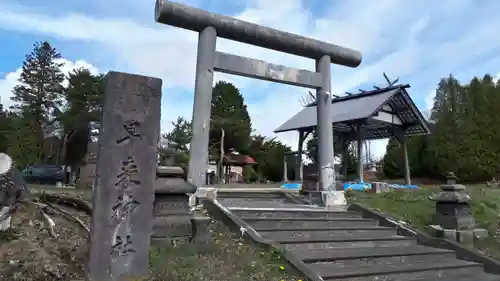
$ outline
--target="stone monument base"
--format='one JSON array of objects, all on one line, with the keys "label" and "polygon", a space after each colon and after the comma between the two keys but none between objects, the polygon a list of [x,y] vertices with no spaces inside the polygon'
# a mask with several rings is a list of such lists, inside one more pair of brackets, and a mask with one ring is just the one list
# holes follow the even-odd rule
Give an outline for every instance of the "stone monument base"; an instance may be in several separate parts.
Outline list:
[{"label": "stone monument base", "polygon": [[472,246],[477,241],[486,239],[489,235],[487,230],[478,228],[464,230],[450,229],[445,229],[438,225],[428,225],[427,229],[433,237],[446,239],[458,242],[461,244],[466,245]]}]

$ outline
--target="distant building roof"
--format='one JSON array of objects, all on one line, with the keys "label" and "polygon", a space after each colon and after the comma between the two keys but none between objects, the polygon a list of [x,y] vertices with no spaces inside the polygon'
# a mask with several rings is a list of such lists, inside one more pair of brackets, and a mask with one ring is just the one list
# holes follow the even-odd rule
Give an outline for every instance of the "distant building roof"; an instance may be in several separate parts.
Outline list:
[{"label": "distant building roof", "polygon": [[[390,137],[394,135],[393,129],[396,127],[406,128],[406,135],[415,135],[430,134],[428,123],[414,103],[406,90],[410,85],[398,85],[364,92],[358,94],[340,97],[332,99],[332,109],[331,107],[333,129],[337,133],[343,133],[349,137],[354,139],[355,123],[365,121],[365,139],[380,139]],[[306,107],[275,130],[275,133],[298,130],[311,130],[317,126],[317,121],[316,104],[314,103]],[[393,120],[386,120],[387,117],[391,117]]]},{"label": "distant building roof", "polygon": [[257,164],[256,160],[252,157],[247,155],[237,154],[229,154],[224,156],[224,165],[252,165]]}]

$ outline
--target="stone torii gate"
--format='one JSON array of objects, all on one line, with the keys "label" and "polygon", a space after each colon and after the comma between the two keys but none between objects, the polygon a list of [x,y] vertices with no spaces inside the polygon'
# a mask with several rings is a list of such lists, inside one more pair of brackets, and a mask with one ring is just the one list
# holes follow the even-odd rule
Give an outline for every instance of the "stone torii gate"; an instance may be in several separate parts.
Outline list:
[{"label": "stone torii gate", "polygon": [[[335,176],[333,165],[334,156],[332,143],[333,139],[332,123],[330,111],[331,103],[331,63],[352,67],[357,67],[361,62],[361,53],[357,51],[309,38],[289,33],[225,16],[212,13],[199,9],[165,0],[157,0],[155,7],[155,19],[159,23],[199,32],[195,85],[195,91],[192,126],[193,135],[191,144],[188,176],[188,180],[197,186],[205,185],[206,169],[208,161],[209,128],[213,79],[214,71],[309,88],[316,90],[318,135],[319,167],[319,186],[322,191],[333,187]],[[268,63],[258,60],[216,51],[216,44],[218,37],[313,59],[316,61],[316,71],[301,70]]]}]

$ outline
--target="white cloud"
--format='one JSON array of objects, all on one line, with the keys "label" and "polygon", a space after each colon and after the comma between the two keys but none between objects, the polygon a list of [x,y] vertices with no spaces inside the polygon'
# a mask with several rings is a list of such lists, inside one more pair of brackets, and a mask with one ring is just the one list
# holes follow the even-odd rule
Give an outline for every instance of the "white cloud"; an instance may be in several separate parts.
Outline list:
[{"label": "white cloud", "polygon": [[13,87],[18,83],[18,80],[23,69],[19,68],[16,71],[8,73],[5,74],[3,79],[0,80],[0,103],[2,103],[4,109],[8,109],[9,107],[13,105],[13,103],[10,98],[12,95],[11,90],[12,92]]},{"label": "white cloud", "polygon": [[[435,86],[434,82],[441,75],[466,62],[474,55],[480,55],[500,47],[500,39],[492,36],[492,32],[500,28],[500,19],[484,15],[498,8],[497,4],[488,2],[484,7],[476,8],[474,0],[453,0],[412,2],[395,0],[365,1],[361,0],[324,2],[320,18],[316,16],[299,0],[280,1],[246,0],[246,8],[233,16],[249,21],[331,42],[336,44],[361,50],[364,57],[363,65],[356,70],[332,65],[332,90],[336,93],[341,93],[365,83],[378,82],[382,72],[401,77],[412,77],[428,89]],[[110,60],[105,64],[118,66],[121,70],[163,78],[165,87],[162,129],[167,130],[171,127],[169,122],[179,116],[191,118],[197,39],[196,33],[156,24],[152,19],[153,9],[151,4],[151,18],[142,18],[143,9],[135,19],[135,10],[129,9],[128,18],[107,17],[101,14],[98,18],[89,14],[63,13],[50,16],[37,13],[35,9],[14,8],[0,4],[0,28],[31,34],[50,36],[64,40],[89,43],[95,52],[106,53]],[[221,74],[217,74],[216,79],[229,80],[238,86],[247,101],[253,124],[257,132],[273,137],[273,130],[300,109],[299,99],[308,91],[292,87],[284,86],[275,87],[265,82]],[[314,61],[226,40],[218,39],[218,50],[299,68],[313,69]],[[463,23],[463,18],[470,14],[479,15],[472,32],[465,30],[454,36],[448,36],[450,29]],[[177,87],[185,88],[191,93],[187,102],[180,102],[171,91]],[[296,133],[284,133],[277,136],[295,149],[297,140]],[[378,156],[384,154],[386,140],[372,142],[372,153]],[[13,74],[0,82],[0,92],[3,96],[17,76]],[[428,98],[422,89],[412,88],[413,96],[426,103],[419,105],[428,108]],[[419,71],[431,68],[434,76],[428,81],[419,80]],[[437,37],[446,42],[422,40],[422,35],[438,32]],[[127,5],[137,4],[142,2],[130,0]]]}]

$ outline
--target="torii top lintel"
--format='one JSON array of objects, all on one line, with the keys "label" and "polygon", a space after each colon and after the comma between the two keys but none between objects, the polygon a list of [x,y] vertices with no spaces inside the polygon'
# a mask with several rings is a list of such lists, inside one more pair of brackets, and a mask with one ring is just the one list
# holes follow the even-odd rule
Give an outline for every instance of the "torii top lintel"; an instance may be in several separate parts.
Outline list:
[{"label": "torii top lintel", "polygon": [[155,7],[155,20],[160,23],[199,32],[210,26],[216,29],[217,36],[227,39],[287,53],[309,58],[317,60],[326,55],[331,58],[331,63],[352,67],[356,67],[360,65],[362,58],[361,52],[352,49],[346,48],[314,39],[294,34],[236,19],[231,17],[220,15],[185,5],[165,0],[157,0]]}]

